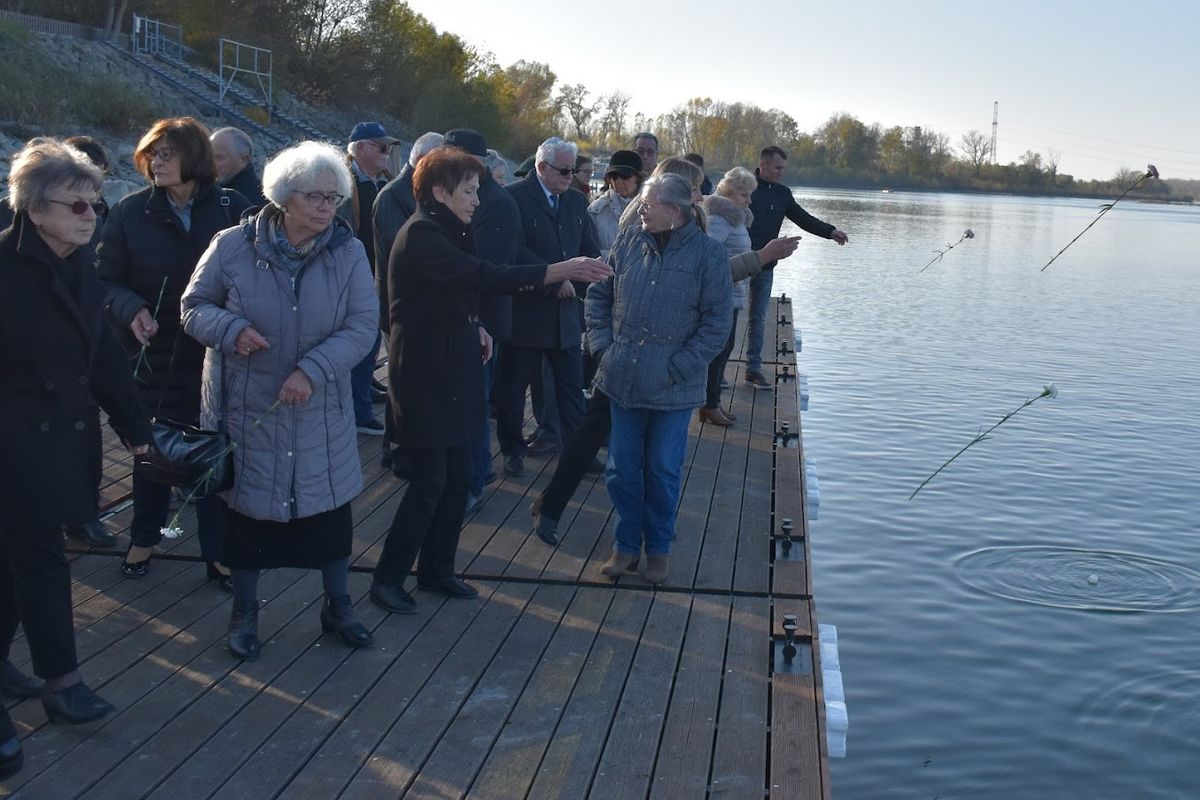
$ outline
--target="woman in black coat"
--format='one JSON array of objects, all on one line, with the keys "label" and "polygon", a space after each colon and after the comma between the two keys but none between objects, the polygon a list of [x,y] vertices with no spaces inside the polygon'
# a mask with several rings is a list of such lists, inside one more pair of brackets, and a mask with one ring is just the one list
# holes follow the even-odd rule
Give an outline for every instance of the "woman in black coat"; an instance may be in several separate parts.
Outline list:
[{"label": "woman in black coat", "polygon": [[[205,349],[180,329],[180,299],[200,258],[217,232],[236,225],[249,202],[237,192],[215,186],[216,170],[208,131],[192,118],[161,119],[141,138],[133,160],[152,185],[120,200],[111,210],[98,248],[100,279],[108,290],[108,307],[123,331],[129,331],[128,342],[134,354],[134,371],[143,399],[152,416],[193,425],[199,424],[201,374]],[[130,530],[131,547],[120,567],[127,578],[141,578],[149,572],[150,558],[169,516],[171,487],[145,479],[136,471],[133,478],[134,512]],[[223,587],[230,589],[227,570],[220,565],[217,500],[208,497],[195,503],[201,553],[208,563],[209,579],[221,579]]]},{"label": "woman in black coat", "polygon": [[[64,551],[62,525],[84,523],[95,514],[95,475],[86,453],[96,423],[88,411],[94,400],[105,409],[116,432],[138,452],[144,452],[151,437],[146,409],[141,405],[126,357],[103,315],[104,292],[95,275],[91,240],[101,179],[100,171],[75,149],[52,140],[25,147],[14,159],[10,179],[15,222],[0,237],[0,560],[0,688],[8,697],[39,695],[52,722],[80,723],[97,719],[114,710],[83,683],[76,664],[69,567]],[[6,659],[18,623],[24,626],[35,672],[45,680],[45,687],[22,675]],[[6,715],[0,716],[0,775],[11,764],[11,727]]]},{"label": "woman in black coat", "polygon": [[398,234],[388,265],[391,331],[389,371],[391,402],[399,443],[410,451],[410,483],[393,520],[371,589],[372,601],[391,612],[414,613],[415,602],[402,586],[419,552],[418,586],[458,597],[474,597],[477,590],[454,576],[454,559],[468,493],[471,470],[470,445],[480,436],[479,424],[484,418],[483,365],[491,356],[491,338],[478,319],[478,293],[542,292],[544,286],[565,280],[598,281],[612,273],[607,264],[585,257],[552,264],[510,267],[493,264],[475,257],[471,220],[479,201],[477,191],[485,170],[480,160],[453,147],[437,148],[421,159],[413,176],[418,208]]}]

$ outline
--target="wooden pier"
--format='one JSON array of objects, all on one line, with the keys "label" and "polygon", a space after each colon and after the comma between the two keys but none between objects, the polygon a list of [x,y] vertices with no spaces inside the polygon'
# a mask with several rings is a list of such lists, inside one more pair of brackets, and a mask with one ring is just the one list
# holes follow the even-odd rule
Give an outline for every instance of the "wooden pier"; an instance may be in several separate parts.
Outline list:
[{"label": "wooden pier", "polygon": [[[561,544],[551,549],[530,533],[529,501],[549,480],[554,460],[527,458],[525,477],[499,477],[464,526],[457,564],[482,593],[476,601],[456,601],[419,591],[416,616],[386,615],[366,599],[371,573],[405,484],[380,468],[378,438],[359,438],[367,489],[352,503],[356,525],[350,585],[361,619],[375,633],[374,647],[354,652],[320,631],[321,580],[318,571],[271,570],[260,580],[262,656],[256,663],[237,663],[224,646],[231,597],[204,579],[190,508],[182,515],[185,536],[164,542],[147,578],[127,581],[117,568],[128,539],[115,550],[73,553],[73,592],[79,656],[85,680],[119,709],[102,722],[80,727],[49,726],[38,700],[7,704],[25,745],[26,768],[0,788],[0,796],[46,799],[353,798],[829,798],[830,789],[809,555],[791,306],[780,301],[769,311],[765,373],[776,389],[755,391],[742,381],[741,341],[726,371],[731,383],[724,402],[739,418],[728,430],[692,422],[670,582],[655,589],[634,576],[611,583],[597,571],[611,550],[614,516],[602,478],[586,478],[560,523]],[[127,532],[130,460],[115,442],[106,452],[103,497],[110,531]],[[784,615],[796,615],[793,663],[784,663]],[[30,671],[26,642],[19,637],[10,658]],[[782,529],[784,518],[794,521],[788,547]]]}]

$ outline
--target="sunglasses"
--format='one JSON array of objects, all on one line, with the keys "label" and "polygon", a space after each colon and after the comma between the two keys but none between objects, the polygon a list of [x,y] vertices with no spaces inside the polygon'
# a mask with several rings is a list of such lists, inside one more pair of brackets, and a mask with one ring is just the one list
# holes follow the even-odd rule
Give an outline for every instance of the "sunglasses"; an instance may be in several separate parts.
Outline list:
[{"label": "sunglasses", "polygon": [[378,149],[381,154],[388,154],[392,146],[390,143],[384,143],[373,141],[373,143]]},{"label": "sunglasses", "polygon": [[104,203],[99,201],[92,201],[78,200],[71,202],[52,200],[48,202],[68,207],[75,215],[84,215],[89,207],[99,216],[105,209]]},{"label": "sunglasses", "polygon": [[572,167],[556,167],[548,163],[543,162],[548,170],[558,173],[560,176],[565,177],[578,174],[579,170]]}]

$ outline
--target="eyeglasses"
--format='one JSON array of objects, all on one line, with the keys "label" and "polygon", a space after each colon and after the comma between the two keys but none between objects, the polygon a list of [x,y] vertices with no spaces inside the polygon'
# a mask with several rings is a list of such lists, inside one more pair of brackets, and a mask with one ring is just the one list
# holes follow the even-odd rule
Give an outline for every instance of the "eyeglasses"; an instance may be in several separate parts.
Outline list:
[{"label": "eyeglasses", "polygon": [[565,177],[578,174],[579,170],[572,167],[557,167],[545,162],[543,162],[547,169],[554,172],[557,172],[560,176]]},{"label": "eyeglasses", "polygon": [[164,163],[170,162],[175,158],[176,154],[174,150],[170,148],[165,148],[159,149],[155,148],[151,148],[146,151],[151,161],[158,160]]},{"label": "eyeglasses", "polygon": [[90,208],[99,216],[105,209],[105,204],[100,201],[92,201],[78,200],[70,202],[55,200],[52,199],[48,202],[68,207],[75,215],[83,215]]},{"label": "eyeglasses", "polygon": [[320,192],[310,192],[304,193],[298,192],[309,206],[318,208],[327,202],[335,208],[341,205],[345,198],[343,195],[336,193],[325,194]]},{"label": "eyeglasses", "polygon": [[381,154],[388,154],[392,146],[391,143],[384,143],[372,140],[372,142],[378,149]]},{"label": "eyeglasses", "polygon": [[611,180],[631,180],[635,177],[634,173],[630,173],[626,174],[618,172],[611,172],[606,176]]}]

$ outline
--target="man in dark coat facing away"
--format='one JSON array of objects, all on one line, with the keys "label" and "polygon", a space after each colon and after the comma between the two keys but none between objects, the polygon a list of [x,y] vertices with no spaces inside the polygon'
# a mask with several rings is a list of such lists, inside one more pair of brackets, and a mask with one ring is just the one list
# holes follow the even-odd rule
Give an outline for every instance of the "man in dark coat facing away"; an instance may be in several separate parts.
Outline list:
[{"label": "man in dark coat facing away", "polygon": [[[553,374],[560,421],[560,441],[566,441],[578,425],[584,410],[581,346],[583,327],[582,302],[587,286],[563,281],[538,292],[513,297],[511,335],[505,340],[496,379],[498,436],[504,456],[504,468],[509,475],[522,474],[525,445],[521,433],[525,404],[525,393],[531,382],[541,379],[541,363],[545,357]],[[535,169],[518,182],[506,187],[516,202],[521,218],[520,246],[516,260],[520,263],[551,263],[579,256],[598,257],[599,251],[584,195],[568,189],[575,171],[576,145],[554,136],[540,144],[535,157]]]},{"label": "man in dark coat facing away", "polygon": [[[520,243],[520,213],[513,196],[494,180],[490,170],[486,170],[478,190],[479,205],[472,219],[476,256],[495,264],[509,266],[515,265]],[[494,348],[492,356],[484,366],[484,386],[485,408],[478,437],[472,449],[472,476],[466,513],[470,513],[480,506],[484,486],[491,471],[490,430],[490,398],[493,387],[497,355]],[[497,342],[510,339],[512,330],[512,297],[508,294],[481,293],[479,300],[480,323]],[[487,145],[483,136],[471,129],[461,128],[447,131],[444,144],[464,150],[487,167]]]}]

